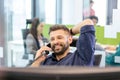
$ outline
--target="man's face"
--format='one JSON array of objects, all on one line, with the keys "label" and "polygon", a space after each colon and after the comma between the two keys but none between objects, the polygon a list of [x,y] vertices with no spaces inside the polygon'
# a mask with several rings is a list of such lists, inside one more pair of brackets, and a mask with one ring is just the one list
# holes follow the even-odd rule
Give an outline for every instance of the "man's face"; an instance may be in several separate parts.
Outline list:
[{"label": "man's face", "polygon": [[55,30],[57,31],[52,31],[50,34],[50,39],[51,47],[54,52],[56,55],[60,55],[64,54],[64,52],[68,49],[71,42],[72,42],[72,38],[68,33],[63,30]]}]

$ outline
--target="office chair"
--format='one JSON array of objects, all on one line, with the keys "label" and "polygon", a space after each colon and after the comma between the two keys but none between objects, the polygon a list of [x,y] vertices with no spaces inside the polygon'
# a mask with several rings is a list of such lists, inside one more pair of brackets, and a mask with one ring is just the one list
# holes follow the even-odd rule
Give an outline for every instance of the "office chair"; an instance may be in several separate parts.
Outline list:
[{"label": "office chair", "polygon": [[102,58],[102,55],[100,54],[98,55],[94,55],[94,61],[93,65],[95,66],[99,66]]},{"label": "office chair", "polygon": [[23,59],[28,59],[28,54],[26,50],[26,42],[25,41],[27,36],[29,32],[28,24],[31,24],[32,22],[32,20],[31,19],[27,19],[26,22],[26,28],[24,29],[22,29],[22,33],[24,46],[24,52]]}]

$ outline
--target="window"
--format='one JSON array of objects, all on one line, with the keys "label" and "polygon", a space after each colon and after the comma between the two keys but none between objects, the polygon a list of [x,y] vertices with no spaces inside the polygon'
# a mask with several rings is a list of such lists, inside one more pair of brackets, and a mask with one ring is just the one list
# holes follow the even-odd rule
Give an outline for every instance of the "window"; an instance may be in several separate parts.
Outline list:
[{"label": "window", "polygon": [[[3,44],[7,47],[5,48],[7,52],[5,52],[5,60],[7,60],[6,62],[4,61],[6,65],[10,66],[13,65],[13,62],[10,61],[14,60],[14,62],[17,57],[11,52],[15,52],[12,50],[11,49],[12,45],[10,44],[16,45],[15,49],[23,51],[23,49],[19,48],[17,44],[21,44],[21,42],[19,43],[20,40],[22,40],[22,29],[26,27],[26,19],[31,19],[31,0],[6,0],[4,1],[4,5],[5,15],[4,13],[5,17],[4,16],[5,20],[5,24],[6,23],[5,27],[6,31],[5,29],[6,33],[5,31],[6,36],[5,37],[7,38],[5,38],[7,42],[6,44]],[[13,44],[14,43],[16,44]],[[20,49],[17,49],[18,48]]]}]

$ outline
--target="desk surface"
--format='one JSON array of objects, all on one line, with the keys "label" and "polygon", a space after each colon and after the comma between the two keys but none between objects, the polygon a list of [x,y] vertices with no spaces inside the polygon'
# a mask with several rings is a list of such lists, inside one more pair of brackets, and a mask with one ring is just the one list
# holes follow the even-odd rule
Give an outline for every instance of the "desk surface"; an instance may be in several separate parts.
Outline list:
[{"label": "desk surface", "polygon": [[10,41],[7,43],[12,44],[16,44],[23,45],[23,42],[25,41],[21,40],[16,40],[14,41]]}]

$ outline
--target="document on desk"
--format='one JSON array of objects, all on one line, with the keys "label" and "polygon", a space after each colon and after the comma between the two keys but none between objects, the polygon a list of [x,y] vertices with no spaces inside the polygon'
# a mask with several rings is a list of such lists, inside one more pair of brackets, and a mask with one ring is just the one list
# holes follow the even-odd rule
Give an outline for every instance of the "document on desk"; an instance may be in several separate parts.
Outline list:
[{"label": "document on desk", "polygon": [[[106,25],[105,28],[104,33],[104,37],[107,38],[117,38],[117,35],[116,28],[115,28],[111,25]],[[111,33],[112,33],[112,34],[111,35]]]},{"label": "document on desk", "polygon": [[3,47],[0,47],[0,58],[3,58]]}]

